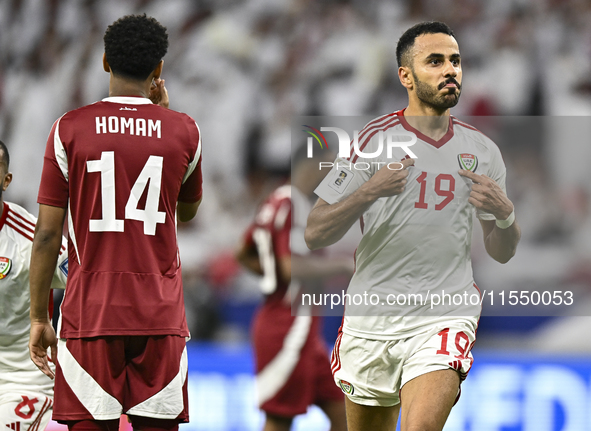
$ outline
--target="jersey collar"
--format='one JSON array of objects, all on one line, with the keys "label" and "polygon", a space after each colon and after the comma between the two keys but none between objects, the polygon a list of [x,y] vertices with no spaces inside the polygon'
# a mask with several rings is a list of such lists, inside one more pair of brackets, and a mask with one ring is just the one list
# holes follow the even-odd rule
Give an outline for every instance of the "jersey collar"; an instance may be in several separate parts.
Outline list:
[{"label": "jersey collar", "polygon": [[2,215],[0,218],[0,230],[2,230],[8,215],[8,209],[9,207],[7,203],[5,202],[3,202],[3,210]]},{"label": "jersey collar", "polygon": [[104,102],[138,105],[147,104],[153,104],[150,99],[138,96],[116,96],[114,97],[108,97],[101,100]]},{"label": "jersey collar", "polygon": [[425,135],[416,129],[411,126],[407,121],[404,115],[405,107],[404,109],[396,112],[396,115],[398,115],[401,124],[405,130],[412,132],[421,140],[437,148],[441,147],[451,139],[454,135],[452,116],[450,115],[449,121],[448,130],[444,136],[438,140],[435,140]]}]

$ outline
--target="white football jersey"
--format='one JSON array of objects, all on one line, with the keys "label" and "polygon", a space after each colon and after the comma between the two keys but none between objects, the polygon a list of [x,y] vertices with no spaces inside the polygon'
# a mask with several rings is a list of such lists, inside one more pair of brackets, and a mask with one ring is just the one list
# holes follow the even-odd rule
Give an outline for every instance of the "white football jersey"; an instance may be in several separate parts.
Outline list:
[{"label": "white football jersey", "polygon": [[[28,347],[30,324],[29,314],[30,306],[29,269],[36,218],[21,207],[13,203],[4,202],[3,212],[0,218],[0,377],[0,394],[23,391],[36,392],[51,396],[53,392],[53,381],[42,373],[30,359]],[[52,288],[64,289],[66,284],[68,265],[67,243],[64,238],[52,284]]]},{"label": "white football jersey", "polygon": [[[386,163],[399,161],[409,156],[403,148],[394,147],[390,159],[385,148],[378,156],[380,131],[415,133],[418,142],[408,148],[416,155],[414,166],[408,168],[409,174],[404,192],[397,196],[378,198],[360,219],[363,235],[356,252],[356,270],[347,291],[351,298],[346,304],[343,331],[354,336],[373,339],[401,339],[422,332],[425,326],[448,320],[452,317],[465,320],[476,327],[481,310],[480,293],[474,283],[470,255],[474,206],[467,203],[473,182],[457,173],[460,168],[491,177],[505,190],[505,167],[498,147],[487,137],[471,126],[450,116],[448,133],[438,141],[431,139],[409,125],[401,111],[373,119],[359,134],[359,147],[364,154],[376,153],[376,157],[359,157],[352,150],[350,159],[337,159],[331,171],[315,191],[318,196],[330,204],[341,201],[354,192]],[[478,211],[477,216],[483,220],[495,220],[493,215]],[[391,168],[400,168],[394,162]],[[393,141],[405,141],[401,138]]]}]

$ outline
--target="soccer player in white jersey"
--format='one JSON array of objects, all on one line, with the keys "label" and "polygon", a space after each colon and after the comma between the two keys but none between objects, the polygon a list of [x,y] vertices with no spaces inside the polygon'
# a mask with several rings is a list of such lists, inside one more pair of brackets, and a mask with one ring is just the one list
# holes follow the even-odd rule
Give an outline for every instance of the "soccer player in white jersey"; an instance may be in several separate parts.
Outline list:
[{"label": "soccer player in white jersey", "polygon": [[[1,329],[0,334],[0,425],[14,431],[42,431],[50,421],[53,403],[53,381],[41,372],[30,359],[28,350],[30,294],[29,287],[29,265],[36,218],[20,206],[3,200],[3,193],[12,181],[12,175],[9,171],[9,153],[4,143],[0,140],[0,325]],[[63,239],[58,264],[54,272],[52,288],[65,288],[68,260]],[[48,311],[52,313],[52,302]]]},{"label": "soccer player in white jersey", "polygon": [[[348,430],[394,430],[400,414],[402,430],[441,430],[459,394],[459,386],[474,362],[470,351],[474,342],[481,307],[465,301],[431,309],[432,303],[404,302],[405,295],[460,295],[465,298],[479,293],[473,279],[470,258],[472,219],[475,210],[481,224],[487,253],[503,264],[514,255],[520,234],[513,207],[505,192],[505,167],[498,147],[478,130],[450,116],[449,109],[457,104],[461,92],[462,72],[459,47],[451,29],[445,23],[427,22],[413,26],[402,35],[397,45],[398,76],[408,93],[408,108],[374,119],[359,134],[358,146],[363,152],[361,158],[354,150],[349,159],[337,159],[332,170],[316,190],[319,198],[309,217],[305,235],[308,246],[315,249],[336,243],[360,217],[364,235],[356,252],[356,271],[347,290],[349,294],[373,295],[380,300],[355,306],[346,305],[342,328],[333,351],[332,368],[335,381],[346,394]],[[410,159],[405,148],[395,147],[389,159],[386,151],[380,152],[380,138],[393,133],[415,136],[418,141],[410,148],[415,157]],[[389,294],[403,296],[389,306]]]}]

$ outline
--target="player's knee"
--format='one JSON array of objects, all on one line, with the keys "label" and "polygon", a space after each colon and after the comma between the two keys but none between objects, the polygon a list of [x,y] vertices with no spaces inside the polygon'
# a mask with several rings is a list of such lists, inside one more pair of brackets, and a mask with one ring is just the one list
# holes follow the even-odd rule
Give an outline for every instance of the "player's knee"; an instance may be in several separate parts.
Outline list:
[{"label": "player's knee", "polygon": [[119,427],[119,418],[114,420],[97,421],[93,420],[68,421],[67,425],[69,431],[118,431]]},{"label": "player's knee", "polygon": [[170,420],[160,419],[129,415],[129,419],[133,427],[134,431],[178,431],[179,427],[178,420],[174,419]]}]

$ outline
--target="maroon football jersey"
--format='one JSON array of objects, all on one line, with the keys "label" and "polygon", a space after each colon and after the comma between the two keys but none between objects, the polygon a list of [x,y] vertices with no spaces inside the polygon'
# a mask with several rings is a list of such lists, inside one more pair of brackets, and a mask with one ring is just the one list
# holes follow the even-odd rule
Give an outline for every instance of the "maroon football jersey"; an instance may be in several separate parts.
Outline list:
[{"label": "maroon football jersey", "polygon": [[68,112],[55,122],[48,139],[38,200],[40,204],[68,208],[69,248],[69,274],[66,292],[62,305],[61,338],[71,338],[116,335],[188,335],[184,307],[180,265],[176,233],[176,201],[191,203],[201,200],[201,136],[195,121],[186,115],[152,104],[150,100],[140,97],[111,97],[96,103]]},{"label": "maroon football jersey", "polygon": [[289,283],[280,276],[279,260],[284,257],[290,257],[291,253],[290,242],[290,235],[292,224],[291,186],[282,186],[274,191],[260,206],[254,221],[245,234],[245,241],[248,245],[256,247],[263,274],[260,284],[261,290],[266,296],[266,304],[281,302],[286,295]]}]

